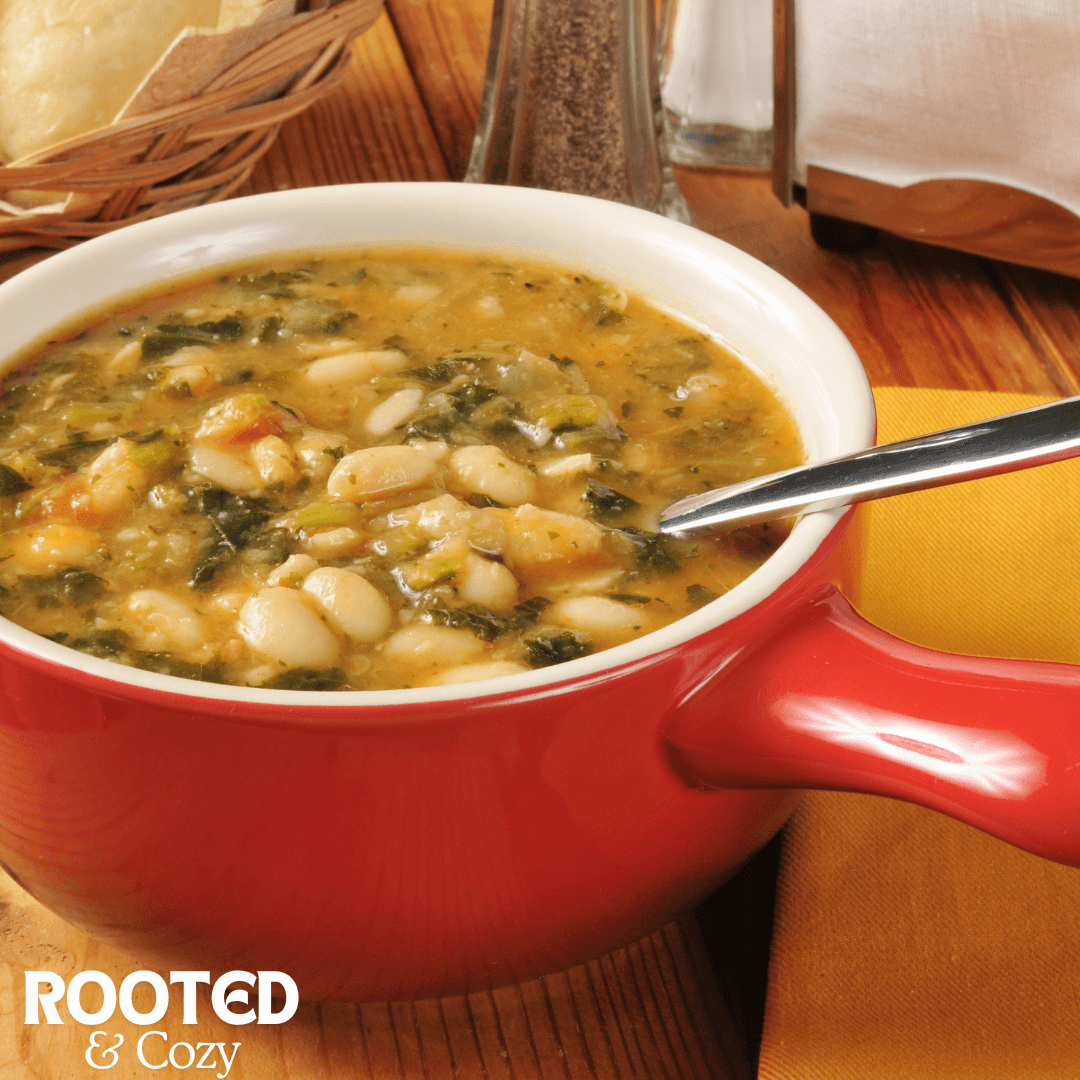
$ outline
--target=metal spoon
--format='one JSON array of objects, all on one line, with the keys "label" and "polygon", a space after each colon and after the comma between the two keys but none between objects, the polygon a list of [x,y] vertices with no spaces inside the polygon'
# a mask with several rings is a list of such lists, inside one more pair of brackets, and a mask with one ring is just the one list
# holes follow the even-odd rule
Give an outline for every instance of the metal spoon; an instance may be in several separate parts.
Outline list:
[{"label": "metal spoon", "polygon": [[1080,396],[916,438],[879,446],[828,461],[779,472],[679,500],[661,512],[658,530],[662,533],[684,533],[722,526],[743,526],[786,517],[1027,468],[1080,455]]}]

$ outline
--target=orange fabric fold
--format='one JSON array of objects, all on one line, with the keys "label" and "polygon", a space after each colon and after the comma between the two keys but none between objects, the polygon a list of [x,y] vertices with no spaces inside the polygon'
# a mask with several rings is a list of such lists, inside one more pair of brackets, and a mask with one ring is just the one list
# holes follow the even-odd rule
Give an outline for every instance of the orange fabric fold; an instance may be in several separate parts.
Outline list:
[{"label": "orange fabric fold", "polygon": [[[766,1080],[1071,1080],[1080,1076],[1080,872],[1032,856],[931,811],[888,799],[840,793],[809,794],[785,830],[759,1077]],[[867,618],[902,638],[953,652],[1080,662],[1080,461],[1073,461],[886,500],[867,505],[868,556],[860,606]],[[876,391],[880,441],[892,441],[1039,404],[1043,399],[1020,395],[887,388]]]}]

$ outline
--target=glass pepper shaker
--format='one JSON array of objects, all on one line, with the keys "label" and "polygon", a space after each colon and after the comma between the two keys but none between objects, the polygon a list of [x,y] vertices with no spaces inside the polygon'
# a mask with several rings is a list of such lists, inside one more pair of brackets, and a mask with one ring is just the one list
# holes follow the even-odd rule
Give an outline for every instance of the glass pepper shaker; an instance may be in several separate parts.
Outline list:
[{"label": "glass pepper shaker", "polygon": [[690,224],[694,219],[674,179],[665,135],[654,43],[654,5],[652,0],[495,0],[485,84],[466,182],[500,183],[585,194],[641,207]]}]

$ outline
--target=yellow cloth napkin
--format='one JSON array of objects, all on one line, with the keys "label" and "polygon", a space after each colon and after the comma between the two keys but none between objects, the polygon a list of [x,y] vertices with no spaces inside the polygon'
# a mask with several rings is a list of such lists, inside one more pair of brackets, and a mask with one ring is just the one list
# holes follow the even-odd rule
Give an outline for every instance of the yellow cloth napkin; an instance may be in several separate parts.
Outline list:
[{"label": "yellow cloth napkin", "polygon": [[[1071,1080],[1080,1077],[1080,871],[1041,860],[931,811],[879,797],[832,793],[809,794],[787,828],[782,857],[759,1076],[763,1080]],[[869,547],[861,610],[872,621],[905,639],[956,652],[1018,656],[1080,663],[1080,460],[868,504]],[[880,442],[891,441],[1026,407],[1047,400],[1021,395],[888,388],[876,391]]]}]

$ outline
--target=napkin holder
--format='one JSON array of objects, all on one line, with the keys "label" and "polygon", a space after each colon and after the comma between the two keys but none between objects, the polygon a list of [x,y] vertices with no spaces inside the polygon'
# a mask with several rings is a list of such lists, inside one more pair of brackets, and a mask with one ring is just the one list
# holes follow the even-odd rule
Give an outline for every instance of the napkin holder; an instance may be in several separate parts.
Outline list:
[{"label": "napkin holder", "polygon": [[949,0],[921,0],[910,5],[894,5],[891,0],[869,0],[855,9],[837,0],[774,0],[774,74],[775,94],[773,188],[784,205],[804,201],[813,219],[835,219],[875,227],[903,237],[1080,277],[1080,147],[1074,132],[1080,85],[1067,51],[1080,29],[1080,19],[1064,0],[1050,0],[1038,11]]}]

